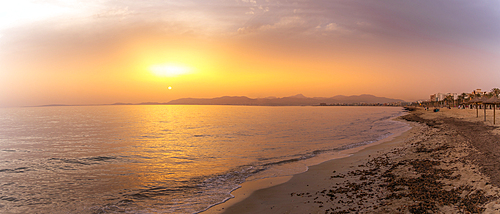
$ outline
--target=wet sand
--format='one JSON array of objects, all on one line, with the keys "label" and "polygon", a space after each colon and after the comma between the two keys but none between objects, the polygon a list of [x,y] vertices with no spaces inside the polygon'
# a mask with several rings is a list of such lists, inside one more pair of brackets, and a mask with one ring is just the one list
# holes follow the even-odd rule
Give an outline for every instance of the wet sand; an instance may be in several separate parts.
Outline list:
[{"label": "wet sand", "polygon": [[350,156],[329,161],[310,167],[308,171],[291,177],[266,179],[247,184],[233,193],[236,197],[223,204],[211,208],[205,213],[418,213],[500,213],[500,175],[500,146],[499,125],[492,126],[492,110],[487,110],[487,119],[485,123],[481,109],[477,119],[475,110],[443,109],[439,112],[425,111],[419,108],[400,118],[411,124],[413,129],[389,141],[361,148]]}]

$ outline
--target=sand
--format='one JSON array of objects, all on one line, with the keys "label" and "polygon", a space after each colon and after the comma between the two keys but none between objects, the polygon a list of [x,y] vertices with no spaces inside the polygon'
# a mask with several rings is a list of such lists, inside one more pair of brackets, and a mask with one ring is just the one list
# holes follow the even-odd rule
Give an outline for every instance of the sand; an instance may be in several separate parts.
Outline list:
[{"label": "sand", "polygon": [[203,213],[500,213],[500,152],[500,140],[498,125],[492,126],[492,110],[487,110],[487,121],[484,123],[483,111],[479,110],[479,117],[476,117],[476,111],[469,109],[442,109],[438,112],[425,111],[421,107],[398,119],[411,123],[412,129],[391,140],[359,148],[350,155],[346,154],[344,158],[335,159],[313,166],[306,172],[292,176],[260,180],[242,184],[242,188],[233,192],[234,198]]}]

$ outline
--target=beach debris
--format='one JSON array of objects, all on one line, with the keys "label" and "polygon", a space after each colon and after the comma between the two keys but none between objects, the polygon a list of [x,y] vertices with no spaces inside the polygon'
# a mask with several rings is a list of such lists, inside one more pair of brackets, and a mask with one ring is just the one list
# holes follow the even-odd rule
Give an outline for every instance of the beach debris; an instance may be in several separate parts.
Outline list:
[{"label": "beach debris", "polygon": [[[445,213],[451,209],[458,213],[481,213],[485,211],[485,205],[494,200],[498,200],[498,196],[488,194],[474,183],[483,182],[483,186],[492,185],[492,182],[471,180],[467,182],[460,182],[462,177],[457,166],[469,167],[472,172],[479,173],[474,166],[478,161],[473,158],[453,157],[459,154],[458,149],[459,142],[456,138],[467,138],[460,141],[470,142],[476,140],[469,137],[458,129],[446,127],[450,121],[442,121],[424,119],[420,117],[418,112],[413,111],[403,117],[408,120],[426,124],[428,127],[425,135],[411,140],[406,148],[396,148],[391,151],[372,158],[362,165],[358,165],[357,169],[349,171],[344,174],[333,171],[331,187],[310,194],[315,198],[311,201],[326,213]],[[304,193],[292,193],[292,197],[307,197],[310,195]],[[485,155],[496,156],[500,163],[500,155],[492,152]],[[479,170],[484,170],[484,166],[480,165]],[[498,138],[495,142],[500,142]]]}]

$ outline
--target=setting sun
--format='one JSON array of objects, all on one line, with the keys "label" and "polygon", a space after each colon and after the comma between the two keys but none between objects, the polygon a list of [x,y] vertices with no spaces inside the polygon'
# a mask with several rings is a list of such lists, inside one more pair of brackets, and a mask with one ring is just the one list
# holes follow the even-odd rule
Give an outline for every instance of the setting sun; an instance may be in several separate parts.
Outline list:
[{"label": "setting sun", "polygon": [[180,75],[188,73],[191,69],[187,67],[183,66],[166,64],[167,65],[164,64],[160,65],[154,65],[150,67],[150,71],[156,75],[158,76],[167,77],[171,77]]}]

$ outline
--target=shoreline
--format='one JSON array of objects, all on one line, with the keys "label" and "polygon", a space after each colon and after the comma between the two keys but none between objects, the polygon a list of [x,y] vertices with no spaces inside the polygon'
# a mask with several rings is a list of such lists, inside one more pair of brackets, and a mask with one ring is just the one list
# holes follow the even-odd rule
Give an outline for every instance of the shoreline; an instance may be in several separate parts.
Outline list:
[{"label": "shoreline", "polygon": [[[272,177],[248,181],[244,182],[237,188],[230,192],[233,197],[227,199],[224,201],[207,208],[208,209],[196,213],[208,214],[223,213],[229,208],[247,199],[255,192],[261,190],[284,184],[290,181],[294,176],[305,173],[309,172],[311,167],[313,167],[341,159],[348,158],[357,153],[361,151],[370,147],[393,142],[403,137],[415,127],[411,124],[406,123],[408,127],[406,130],[390,135],[387,137],[368,144],[340,151],[336,154],[330,159],[308,166],[307,167],[306,171],[296,174],[277,177]],[[397,116],[390,119],[399,122],[405,123],[403,120],[399,119],[402,116]]]},{"label": "shoreline", "polygon": [[[455,213],[459,212],[496,213],[500,212],[500,177],[495,175],[500,174],[500,156],[493,152],[500,149],[495,143],[500,141],[498,126],[493,126],[488,122],[481,122],[482,118],[476,118],[473,110],[444,109],[438,114],[419,109],[399,118],[409,121],[413,128],[390,141],[366,147],[348,157],[327,161],[311,167],[306,172],[294,175],[280,184],[244,193],[247,198],[230,203],[231,199],[202,213],[345,213],[349,212],[366,213]],[[228,207],[219,206],[227,203]]]}]

